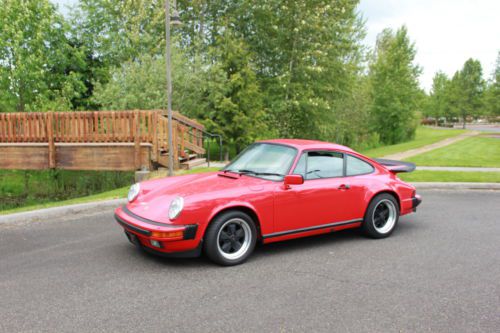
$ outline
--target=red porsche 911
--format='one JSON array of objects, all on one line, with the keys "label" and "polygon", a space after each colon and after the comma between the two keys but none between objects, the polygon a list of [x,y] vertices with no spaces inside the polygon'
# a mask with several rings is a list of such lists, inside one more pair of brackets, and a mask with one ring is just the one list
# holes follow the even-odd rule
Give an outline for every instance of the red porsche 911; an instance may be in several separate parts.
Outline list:
[{"label": "red porsche 911", "polygon": [[243,262],[252,254],[257,242],[268,243],[332,232],[350,228],[361,228],[368,237],[381,238],[389,236],[394,230],[401,216],[415,211],[421,200],[414,187],[400,180],[395,173],[412,171],[416,166],[405,162],[370,159],[344,146],[318,141],[282,139],[257,142],[249,146],[233,161],[221,171],[156,179],[134,184],[129,191],[128,204],[116,209],[115,218],[124,229],[128,240],[145,251],[161,255],[176,257],[198,256],[203,252],[213,261],[222,265],[235,265]]}]

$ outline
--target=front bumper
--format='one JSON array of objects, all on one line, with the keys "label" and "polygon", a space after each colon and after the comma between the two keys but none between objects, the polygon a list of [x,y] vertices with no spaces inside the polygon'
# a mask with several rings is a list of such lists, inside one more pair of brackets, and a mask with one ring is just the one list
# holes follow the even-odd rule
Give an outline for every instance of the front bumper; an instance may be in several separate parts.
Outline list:
[{"label": "front bumper", "polygon": [[183,251],[188,253],[193,252],[193,255],[199,254],[198,249],[201,242],[197,238],[198,224],[182,225],[170,225],[163,223],[150,220],[139,216],[128,210],[126,206],[115,209],[115,220],[123,227],[128,239],[133,243],[149,252],[165,255],[178,256],[173,254],[181,254]]}]

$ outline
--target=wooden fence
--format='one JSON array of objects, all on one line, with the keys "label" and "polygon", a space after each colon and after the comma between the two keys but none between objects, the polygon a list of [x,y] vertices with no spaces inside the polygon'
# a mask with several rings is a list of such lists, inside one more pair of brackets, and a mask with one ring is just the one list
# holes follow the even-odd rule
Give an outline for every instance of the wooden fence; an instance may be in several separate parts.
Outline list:
[{"label": "wooden fence", "polygon": [[[87,163],[78,156],[62,157],[60,164],[57,155],[63,153],[64,147],[82,147],[87,151],[84,155],[88,158],[92,154],[91,150],[104,150],[97,147],[107,147],[103,152],[109,153],[112,149],[125,151],[124,147],[134,147],[133,168],[150,167],[152,162],[163,164],[167,162],[168,146],[168,120],[161,110],[130,110],[128,111],[106,111],[10,113],[0,113],[0,168],[54,168],[58,167],[74,169],[131,169],[131,164],[125,162],[131,156],[117,157],[121,154],[112,154],[115,159],[125,160],[124,163],[110,163],[114,166],[108,167],[99,163]],[[178,164],[179,157],[184,157],[186,149],[196,154],[204,154],[203,141],[203,125],[174,111],[172,124],[174,148],[174,161]],[[28,165],[22,167],[23,161],[15,161],[22,157],[21,148],[14,151],[13,147],[44,147],[48,148],[47,165],[40,163],[32,167]],[[122,155],[129,155],[130,148]],[[33,152],[33,149],[29,150],[24,149],[26,153]],[[141,147],[145,147],[148,152],[144,153]],[[72,165],[65,165],[64,161],[68,162]]]}]

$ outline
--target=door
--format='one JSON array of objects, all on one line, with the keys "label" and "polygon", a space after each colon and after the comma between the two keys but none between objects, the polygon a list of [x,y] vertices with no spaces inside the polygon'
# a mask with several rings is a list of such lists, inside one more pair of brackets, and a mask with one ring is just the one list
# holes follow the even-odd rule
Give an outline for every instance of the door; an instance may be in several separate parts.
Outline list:
[{"label": "door", "polygon": [[314,228],[323,225],[346,222],[359,217],[357,213],[352,211],[353,201],[359,200],[360,193],[358,189],[351,190],[350,184],[346,183],[345,171],[344,154],[332,151],[308,151],[302,155],[293,173],[300,174],[304,177],[304,185],[292,185],[289,189],[279,186],[275,193],[275,233],[288,232],[300,232],[300,229]]}]

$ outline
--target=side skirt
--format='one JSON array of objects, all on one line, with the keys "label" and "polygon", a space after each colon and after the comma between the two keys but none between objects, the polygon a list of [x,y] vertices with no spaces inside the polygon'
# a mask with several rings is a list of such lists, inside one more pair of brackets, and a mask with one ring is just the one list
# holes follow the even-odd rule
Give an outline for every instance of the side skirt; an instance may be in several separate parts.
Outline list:
[{"label": "side skirt", "polygon": [[[359,226],[363,219],[355,219],[353,220],[343,221],[339,222],[331,223],[304,228],[290,230],[263,235],[263,240],[268,240],[279,237],[288,236],[315,231],[319,231],[323,230],[326,232],[331,231],[336,231],[336,229],[345,229],[349,227],[355,227]],[[331,230],[325,230],[326,229],[333,229]],[[343,228],[337,228],[341,226]]]}]

